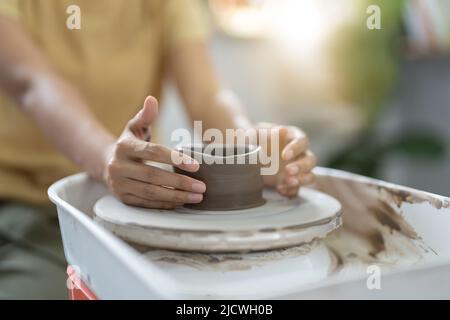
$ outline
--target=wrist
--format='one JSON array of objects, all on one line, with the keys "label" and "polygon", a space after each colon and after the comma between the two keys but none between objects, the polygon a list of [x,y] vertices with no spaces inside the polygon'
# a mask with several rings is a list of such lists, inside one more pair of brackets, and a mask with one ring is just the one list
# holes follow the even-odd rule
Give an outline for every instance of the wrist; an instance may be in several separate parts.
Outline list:
[{"label": "wrist", "polygon": [[98,173],[98,179],[103,182],[106,183],[108,180],[108,167],[110,164],[114,154],[115,150],[115,145],[116,145],[115,141],[111,141],[106,144],[102,150],[100,157],[100,161]]}]

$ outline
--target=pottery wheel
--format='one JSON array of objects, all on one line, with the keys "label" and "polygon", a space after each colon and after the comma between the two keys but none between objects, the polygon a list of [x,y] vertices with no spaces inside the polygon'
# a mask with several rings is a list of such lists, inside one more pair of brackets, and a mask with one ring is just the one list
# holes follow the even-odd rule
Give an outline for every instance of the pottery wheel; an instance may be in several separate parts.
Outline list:
[{"label": "pottery wheel", "polygon": [[125,205],[110,194],[98,200],[94,208],[96,221],[118,236],[129,241],[157,248],[186,251],[209,252],[240,252],[264,250],[288,247],[308,243],[314,240],[323,238],[329,233],[341,225],[341,204],[331,196],[312,189],[302,188],[297,198],[287,199],[270,190],[264,190],[265,204],[259,207],[249,209],[229,211],[201,211],[180,207],[173,210],[163,210],[139,208]]}]

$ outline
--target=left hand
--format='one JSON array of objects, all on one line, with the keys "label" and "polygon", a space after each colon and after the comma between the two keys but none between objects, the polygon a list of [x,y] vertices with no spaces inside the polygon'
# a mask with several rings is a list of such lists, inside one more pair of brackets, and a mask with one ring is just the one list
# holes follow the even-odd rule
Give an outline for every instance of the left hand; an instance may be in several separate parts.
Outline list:
[{"label": "left hand", "polygon": [[315,156],[309,149],[309,140],[302,130],[293,126],[282,126],[266,123],[260,123],[255,128],[256,130],[263,129],[278,130],[280,139],[279,146],[279,169],[277,175],[269,175],[263,176],[265,185],[274,188],[282,195],[288,197],[293,197],[297,195],[300,187],[312,183],[315,177],[311,170],[316,166],[317,161]]}]

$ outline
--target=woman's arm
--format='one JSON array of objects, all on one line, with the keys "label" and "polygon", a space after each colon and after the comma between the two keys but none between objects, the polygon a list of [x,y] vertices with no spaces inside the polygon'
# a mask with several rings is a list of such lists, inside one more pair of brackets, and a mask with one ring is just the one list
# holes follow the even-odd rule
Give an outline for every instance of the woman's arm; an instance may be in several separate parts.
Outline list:
[{"label": "woman's arm", "polygon": [[102,178],[103,167],[107,154],[106,146],[111,145],[115,139],[95,118],[85,102],[76,89],[63,80],[52,68],[41,53],[34,45],[22,28],[20,24],[7,18],[0,17],[0,87],[4,89],[7,94],[13,98],[18,106],[31,117],[42,131],[49,142],[79,166],[87,171],[98,180]]},{"label": "woman's arm", "polygon": [[[28,114],[42,131],[46,139],[57,149],[92,176],[102,181],[123,201],[129,204],[147,207],[170,208],[185,202],[195,203],[202,201],[202,194],[205,190],[204,184],[189,177],[142,164],[145,159],[172,165],[171,150],[163,146],[145,141],[145,133],[157,114],[158,105],[156,99],[150,97],[145,101],[143,109],[130,121],[119,139],[113,136],[95,117],[78,91],[58,75],[44,56],[29,38],[19,23],[0,15],[0,89],[6,92],[24,112]],[[187,158],[179,167],[188,171],[198,171],[198,165]],[[162,186],[168,186],[174,189],[169,189]]]},{"label": "woman's arm", "polygon": [[224,131],[226,129],[239,128],[248,129],[254,127],[246,115],[245,109],[233,92],[229,90],[225,90],[221,83],[215,71],[206,43],[202,42],[185,43],[170,54],[169,65],[169,71],[172,75],[186,107],[189,115],[192,120],[202,120],[205,129],[214,128]]},{"label": "woman's arm", "polygon": [[[290,126],[279,126],[265,123],[256,125],[252,124],[245,113],[245,109],[237,97],[230,91],[223,88],[215,71],[208,51],[207,44],[203,42],[193,42],[180,45],[170,53],[168,64],[170,72],[175,81],[191,120],[202,120],[204,129],[215,128],[223,132],[227,129],[248,129],[253,128],[257,130],[264,129],[277,130],[280,138],[279,144],[281,157],[276,159],[280,168],[276,175],[263,176],[267,186],[275,187],[281,194],[290,197],[296,195],[300,186],[311,183],[315,177],[311,171],[317,163],[315,157],[309,149],[308,137],[298,128]],[[266,145],[270,145],[270,141],[266,141]]]}]

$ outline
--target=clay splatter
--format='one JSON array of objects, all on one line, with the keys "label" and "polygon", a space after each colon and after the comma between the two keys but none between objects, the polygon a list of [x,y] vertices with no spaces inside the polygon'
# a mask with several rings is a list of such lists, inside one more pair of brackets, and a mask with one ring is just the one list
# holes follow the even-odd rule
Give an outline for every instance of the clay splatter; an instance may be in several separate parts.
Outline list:
[{"label": "clay splatter", "polygon": [[377,184],[370,180],[352,178],[351,180],[340,177],[321,176],[317,179],[316,188],[339,199],[343,207],[344,226],[336,235],[324,240],[339,255],[345,264],[351,261],[364,261],[368,263],[376,263],[392,265],[399,265],[405,263],[416,263],[422,261],[428,255],[436,256],[436,252],[425,243],[414,229],[404,218],[400,209],[403,203],[418,203],[427,202],[437,209],[449,207],[449,201],[443,197],[432,195],[427,193],[383,183]]},{"label": "clay splatter", "polygon": [[420,239],[419,235],[415,231],[403,218],[400,214],[395,211],[391,206],[380,200],[378,206],[372,206],[368,208],[369,212],[372,213],[380,224],[389,228],[391,232],[396,231],[402,234],[411,239],[415,239],[416,240]]},{"label": "clay splatter", "polygon": [[389,188],[385,186],[377,186],[371,185],[371,187],[376,187],[380,194],[395,204],[399,209],[403,203],[410,203],[410,204],[427,202],[437,209],[448,208],[450,207],[450,201],[440,196],[434,195],[424,192],[418,192],[414,190],[401,189]]}]

